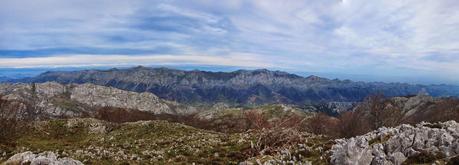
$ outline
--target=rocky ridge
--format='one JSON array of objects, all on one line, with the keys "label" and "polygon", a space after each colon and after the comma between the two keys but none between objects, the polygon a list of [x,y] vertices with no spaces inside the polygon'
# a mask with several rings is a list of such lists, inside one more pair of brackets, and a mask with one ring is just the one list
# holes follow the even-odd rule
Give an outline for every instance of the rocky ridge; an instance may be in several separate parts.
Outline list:
[{"label": "rocky ridge", "polygon": [[20,83],[16,84],[0,84],[0,95],[3,95],[2,99],[14,101],[18,101],[32,105],[38,109],[45,115],[51,117],[79,117],[91,114],[93,109],[99,107],[114,107],[139,110],[155,114],[184,114],[194,112],[195,108],[188,106],[183,106],[175,102],[163,100],[151,93],[146,92],[140,93],[122,90],[111,87],[100,86],[92,84],[71,84],[65,85],[53,82],[45,82],[47,83],[27,84]]},{"label": "rocky ridge", "polygon": [[272,71],[264,69],[252,70],[240,70],[232,72],[211,72],[194,70],[188,71],[165,68],[151,68],[139,66],[134,68],[122,69],[98,70],[92,70],[65,72],[46,72],[36,77],[20,80],[18,82],[40,82],[55,81],[61,83],[91,83],[99,85],[109,86],[125,90],[140,92],[151,92],[164,99],[169,100],[173,100],[181,103],[200,104],[214,104],[220,102],[224,102],[229,104],[256,105],[271,103],[294,104],[301,105],[308,103],[321,101],[326,102],[351,102],[360,101],[368,95],[376,93],[383,93],[387,96],[401,96],[415,94],[425,90],[434,96],[459,96],[459,87],[448,85],[415,85],[400,83],[385,83],[375,82],[371,83],[361,82],[354,82],[347,80],[332,80],[315,76],[304,77],[280,71]]},{"label": "rocky ridge", "polygon": [[459,123],[452,121],[434,124],[426,123],[421,123],[414,126],[404,124],[394,128],[389,128],[383,127],[379,129],[361,136],[354,137],[349,139],[338,139],[331,149],[331,163],[334,164],[381,164],[401,164],[406,161],[416,161],[417,157],[422,157],[423,161],[428,161],[423,163],[432,163],[437,160],[446,160],[459,155]]}]

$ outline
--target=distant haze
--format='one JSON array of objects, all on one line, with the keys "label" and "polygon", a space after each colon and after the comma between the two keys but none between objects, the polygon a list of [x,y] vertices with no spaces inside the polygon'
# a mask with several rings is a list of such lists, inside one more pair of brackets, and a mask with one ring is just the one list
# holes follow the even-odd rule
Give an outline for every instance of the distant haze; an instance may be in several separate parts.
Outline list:
[{"label": "distant haze", "polygon": [[[284,71],[301,76],[306,77],[314,75],[330,79],[350,80],[354,81],[373,82],[381,82],[392,83],[396,82],[414,84],[422,84],[426,85],[433,84],[444,84],[459,85],[459,83],[452,81],[437,80],[430,77],[404,77],[392,76],[370,75],[363,75],[344,73],[327,73],[323,72],[303,71],[288,71],[280,69],[280,71]],[[45,72],[50,71],[71,71],[88,70],[95,69],[106,70],[114,68],[106,66],[104,67],[98,66],[100,67],[68,67],[46,68],[0,68],[0,77],[6,77],[12,79],[18,79],[30,77],[34,77]],[[165,67],[186,70],[218,71],[227,72],[235,71],[241,69],[247,69],[251,70],[256,69],[262,69],[260,68],[248,68],[232,67],[210,66],[181,66],[159,65],[153,65],[149,67]],[[122,66],[117,68],[129,68],[133,66]]]}]

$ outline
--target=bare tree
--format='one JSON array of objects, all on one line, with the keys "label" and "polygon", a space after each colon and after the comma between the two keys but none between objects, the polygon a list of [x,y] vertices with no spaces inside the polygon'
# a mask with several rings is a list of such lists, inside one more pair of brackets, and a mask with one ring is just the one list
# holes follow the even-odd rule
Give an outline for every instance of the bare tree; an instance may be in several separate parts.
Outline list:
[{"label": "bare tree", "polygon": [[345,112],[340,115],[339,118],[338,131],[340,135],[340,137],[346,137],[346,138],[355,136],[363,134],[370,131],[371,129],[369,126],[368,121],[360,111],[348,111],[350,112]]},{"label": "bare tree", "polygon": [[368,115],[368,118],[369,124],[372,130],[377,129],[380,127],[384,126],[384,113],[385,106],[384,102],[385,100],[383,95],[381,94],[377,94],[375,95],[371,95],[365,99],[365,101],[359,106],[358,107],[356,111],[361,112],[363,115],[366,111]]}]

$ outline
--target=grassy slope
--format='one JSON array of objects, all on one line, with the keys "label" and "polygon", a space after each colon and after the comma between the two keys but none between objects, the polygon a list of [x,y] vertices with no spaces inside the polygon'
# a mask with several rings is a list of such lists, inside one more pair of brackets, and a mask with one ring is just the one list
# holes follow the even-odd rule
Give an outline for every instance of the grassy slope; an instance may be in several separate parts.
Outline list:
[{"label": "grassy slope", "polygon": [[[235,164],[248,159],[256,162],[256,159],[250,157],[255,156],[259,159],[263,160],[262,156],[253,155],[250,151],[251,147],[251,142],[255,142],[258,134],[251,132],[226,134],[199,129],[184,125],[165,121],[152,121],[117,124],[110,123],[92,119],[71,119],[67,120],[53,120],[34,123],[34,128],[27,132],[14,142],[16,146],[10,145],[0,145],[0,150],[8,151],[7,157],[19,152],[26,151],[40,152],[47,151],[53,151],[61,156],[70,157],[81,161],[86,164],[189,164],[193,163],[200,164]],[[312,153],[308,153],[308,155],[314,158],[307,158],[307,160],[317,160],[317,154]]]},{"label": "grassy slope", "polygon": [[[99,121],[88,119],[80,119],[80,123],[71,127],[67,126],[67,120],[55,120],[38,124],[34,130],[27,133],[18,140],[14,149],[10,148],[10,150],[20,151],[21,150],[29,150],[37,152],[44,151],[53,151],[57,152],[62,156],[69,156],[87,163],[93,164],[154,163],[183,164],[193,162],[200,164],[212,164],[220,162],[223,164],[234,164],[245,159],[241,151],[250,148],[250,137],[246,134],[233,134],[229,135],[208,131],[198,129],[180,124],[163,121],[140,122],[117,125],[111,124],[112,130],[107,133],[93,133],[85,124],[96,125]],[[103,124],[111,125],[108,122]]]}]

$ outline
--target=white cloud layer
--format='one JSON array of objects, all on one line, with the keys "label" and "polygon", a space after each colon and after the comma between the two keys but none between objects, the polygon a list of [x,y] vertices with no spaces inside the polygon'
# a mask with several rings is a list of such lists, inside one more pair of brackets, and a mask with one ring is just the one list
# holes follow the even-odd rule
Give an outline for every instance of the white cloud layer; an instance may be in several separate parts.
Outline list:
[{"label": "white cloud layer", "polygon": [[226,66],[233,66],[251,68],[269,68],[274,66],[269,63],[261,61],[250,56],[244,55],[245,56],[237,55],[220,56],[198,55],[139,55],[135,56],[121,55],[62,55],[58,56],[35,57],[19,58],[0,58],[0,68],[25,68],[48,67],[67,67],[102,66],[121,66],[144,65],[203,65]]}]

